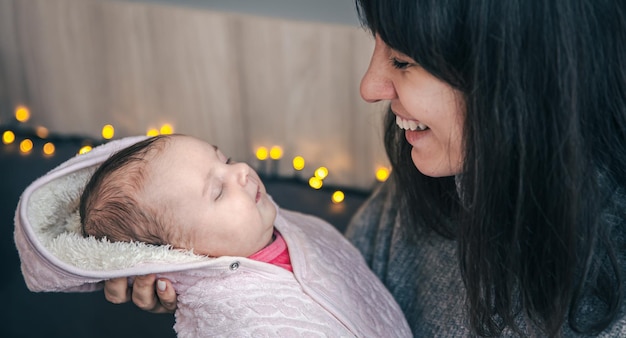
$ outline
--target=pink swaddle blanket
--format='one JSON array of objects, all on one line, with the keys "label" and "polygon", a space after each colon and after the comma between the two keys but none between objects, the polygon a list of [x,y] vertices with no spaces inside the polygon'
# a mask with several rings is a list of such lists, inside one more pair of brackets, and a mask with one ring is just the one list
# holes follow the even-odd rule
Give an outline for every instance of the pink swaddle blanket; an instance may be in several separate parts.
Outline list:
[{"label": "pink swaddle blanket", "polygon": [[140,243],[116,243],[81,237],[78,202],[82,189],[97,166],[113,153],[144,138],[140,136],[120,139],[95,148],[87,154],[75,156],[32,183],[22,194],[15,216],[15,241],[20,257],[23,276],[29,289],[38,292],[78,292],[100,290],[105,279],[155,273],[171,280],[178,294],[175,330],[180,337],[222,336],[315,336],[410,337],[411,333],[401,310],[388,291],[369,269],[357,250],[331,225],[316,217],[279,209],[275,225],[287,242],[294,272],[290,273],[279,267],[241,257],[227,257],[211,258],[162,246],[153,246]]}]

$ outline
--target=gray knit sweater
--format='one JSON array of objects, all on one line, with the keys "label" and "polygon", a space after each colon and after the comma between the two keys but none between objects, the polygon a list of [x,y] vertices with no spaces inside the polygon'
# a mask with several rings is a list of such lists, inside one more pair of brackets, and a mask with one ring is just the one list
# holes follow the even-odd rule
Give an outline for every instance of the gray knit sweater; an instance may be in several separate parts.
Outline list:
[{"label": "gray knit sweater", "polygon": [[[399,204],[393,195],[391,184],[383,184],[364,204],[355,215],[346,231],[347,238],[359,249],[374,272],[388,288],[399,304],[403,311],[415,337],[466,337],[471,335],[468,326],[465,303],[465,288],[461,278],[457,256],[457,241],[446,239],[432,232],[426,232],[415,242],[411,242],[406,232],[406,221],[398,210]],[[621,314],[602,335],[606,337],[626,337],[626,312],[623,304]],[[625,219],[616,222],[621,230],[617,244],[624,248]],[[566,323],[562,331],[564,336],[576,336]],[[519,325],[529,333],[533,330],[520,321]],[[618,208],[624,208],[623,199],[619,199]],[[619,258],[624,263],[625,259],[623,249]],[[505,331],[502,336],[512,336],[511,331]],[[622,276],[626,276],[626,267],[622,267]]]}]

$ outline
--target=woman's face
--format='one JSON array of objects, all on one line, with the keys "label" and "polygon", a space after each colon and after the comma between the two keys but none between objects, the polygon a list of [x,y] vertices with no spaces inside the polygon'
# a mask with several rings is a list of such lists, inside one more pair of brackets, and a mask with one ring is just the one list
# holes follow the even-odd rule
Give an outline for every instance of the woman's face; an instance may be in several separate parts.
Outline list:
[{"label": "woman's face", "polygon": [[364,100],[371,103],[383,100],[389,100],[399,128],[404,129],[407,142],[412,146],[412,160],[419,171],[427,176],[438,177],[455,175],[461,172],[463,161],[462,138],[464,107],[461,93],[429,73],[409,57],[390,48],[377,34],[375,46],[369,67],[362,80],[360,90]]}]

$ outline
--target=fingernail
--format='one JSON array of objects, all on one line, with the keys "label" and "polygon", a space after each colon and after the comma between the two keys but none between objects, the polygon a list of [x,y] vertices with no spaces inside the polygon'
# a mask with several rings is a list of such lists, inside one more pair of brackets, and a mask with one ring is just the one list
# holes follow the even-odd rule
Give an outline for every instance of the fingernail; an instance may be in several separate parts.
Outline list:
[{"label": "fingernail", "polygon": [[166,290],[166,283],[164,281],[160,280],[157,281],[157,286],[158,290],[163,292],[164,291]]}]

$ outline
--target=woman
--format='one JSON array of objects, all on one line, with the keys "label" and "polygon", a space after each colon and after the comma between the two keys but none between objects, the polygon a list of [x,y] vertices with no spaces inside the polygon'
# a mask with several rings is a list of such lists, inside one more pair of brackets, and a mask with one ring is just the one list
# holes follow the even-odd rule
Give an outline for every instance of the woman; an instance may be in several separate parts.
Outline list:
[{"label": "woman", "polygon": [[[371,197],[352,222],[346,233],[400,304],[416,336],[519,335],[527,336],[626,335],[626,319],[623,297],[626,256],[626,3],[616,0],[544,2],[540,1],[466,0],[356,0],[360,17],[377,41],[369,68],[362,81],[361,93],[366,102],[389,101],[385,142],[395,175]],[[167,281],[157,283],[166,290],[156,292],[165,306],[153,295],[153,276],[136,280],[132,297],[139,307],[159,311],[175,308],[175,298]],[[126,285],[118,281],[107,283],[107,299],[116,302],[128,300]]]}]

